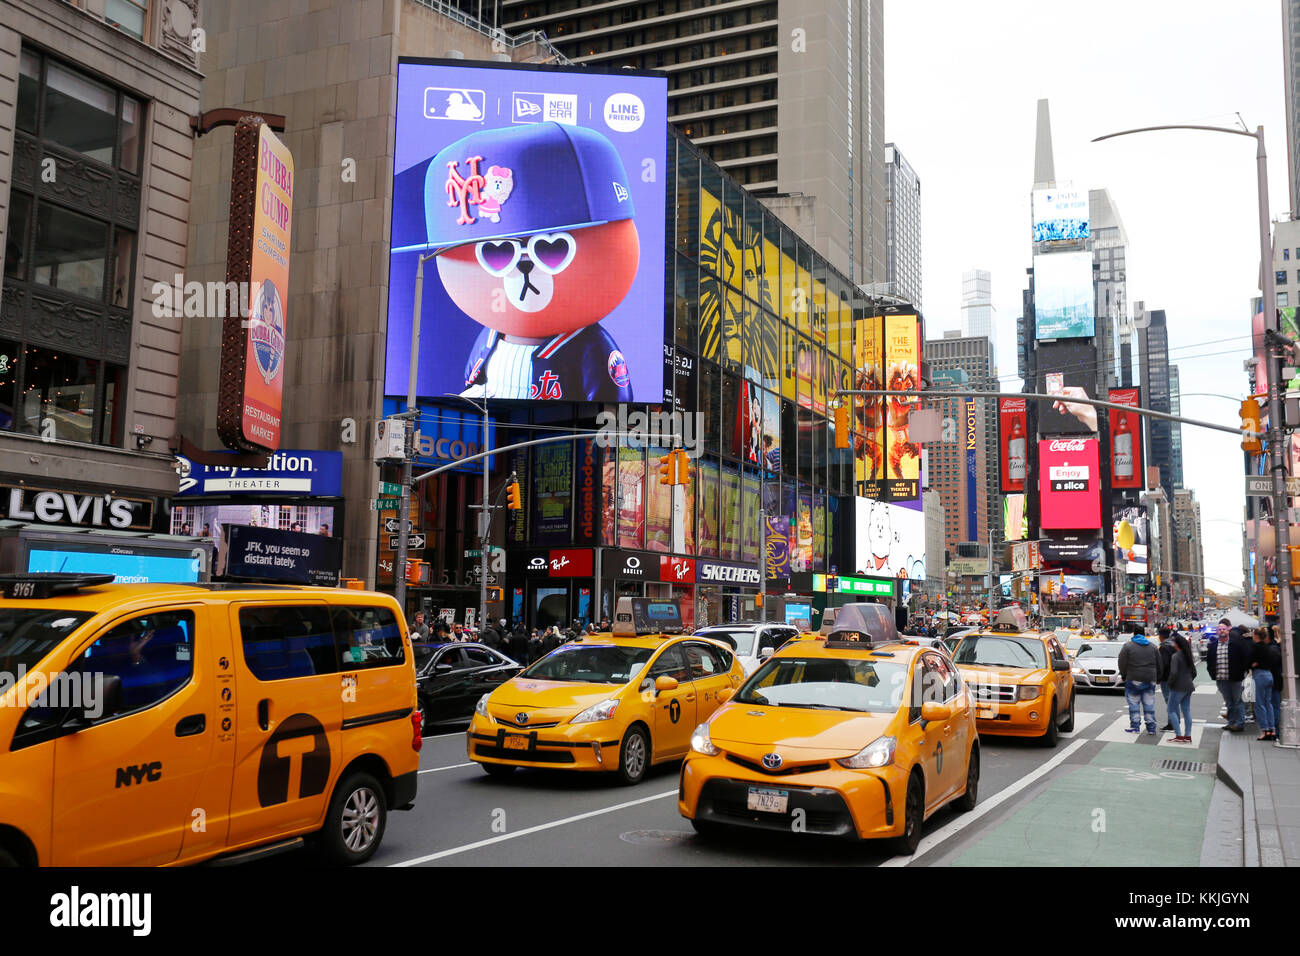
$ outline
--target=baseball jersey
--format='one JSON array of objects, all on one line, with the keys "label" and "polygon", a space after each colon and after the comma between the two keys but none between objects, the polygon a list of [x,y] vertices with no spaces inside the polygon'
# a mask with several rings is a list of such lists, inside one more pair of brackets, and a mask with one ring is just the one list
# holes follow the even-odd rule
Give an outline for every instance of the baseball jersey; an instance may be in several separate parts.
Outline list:
[{"label": "baseball jersey", "polygon": [[597,323],[569,333],[558,335],[539,345],[511,343],[498,331],[484,328],[475,341],[465,368],[466,386],[484,385],[488,397],[517,399],[631,402],[632,392],[626,359],[608,333]]}]

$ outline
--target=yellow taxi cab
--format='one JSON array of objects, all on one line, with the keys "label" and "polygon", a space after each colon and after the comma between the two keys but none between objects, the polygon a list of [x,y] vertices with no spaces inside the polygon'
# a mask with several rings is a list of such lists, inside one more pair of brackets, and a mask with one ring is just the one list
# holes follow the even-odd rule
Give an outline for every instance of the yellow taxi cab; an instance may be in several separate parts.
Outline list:
[{"label": "yellow taxi cab", "polygon": [[1055,632],[1029,630],[1023,610],[1009,606],[999,612],[994,626],[965,635],[953,650],[953,660],[974,697],[976,724],[980,734],[1035,737],[1048,747],[1056,747],[1060,733],[1073,731],[1075,719],[1075,691],[1071,665]]},{"label": "yellow taxi cab", "polygon": [[838,609],[831,632],[822,639],[790,643],[771,656],[711,718],[696,728],[680,775],[678,810],[703,837],[730,826],[861,839],[894,838],[899,853],[916,852],[924,821],[949,802],[962,812],[973,809],[978,798],[979,744],[971,701],[959,673],[945,655],[930,648],[898,642],[892,614],[881,604],[854,604]]},{"label": "yellow taxi cab", "polygon": [[612,772],[625,784],[639,783],[651,765],[683,757],[688,749],[692,729],[726,700],[744,680],[743,666],[726,644],[684,632],[677,602],[644,598],[619,598],[612,631],[565,644],[480,699],[467,732],[467,754],[490,775],[507,775],[520,767]]},{"label": "yellow taxi cab", "polygon": [[311,841],[332,861],[349,864],[367,860],[381,843],[389,810],[413,807],[421,742],[412,651],[396,601],[379,593],[312,587],[203,584],[113,584],[113,575],[25,574],[0,577],[0,865],[108,866],[189,864],[219,856],[249,857]]}]

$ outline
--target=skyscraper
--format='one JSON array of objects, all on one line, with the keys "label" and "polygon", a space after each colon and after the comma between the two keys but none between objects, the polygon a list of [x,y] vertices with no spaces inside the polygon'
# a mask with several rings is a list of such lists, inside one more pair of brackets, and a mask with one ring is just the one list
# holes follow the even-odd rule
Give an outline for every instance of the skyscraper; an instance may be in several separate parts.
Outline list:
[{"label": "skyscraper", "polygon": [[[1181,423],[1170,422],[1171,478],[1172,488],[1177,489],[1183,489],[1183,469]],[[1170,409],[1172,414],[1181,416],[1179,367],[1172,364],[1169,368],[1170,398]]]},{"label": "skyscraper", "polygon": [[1300,0],[1282,0],[1283,22],[1285,101],[1287,132],[1288,182],[1291,214],[1292,219],[1300,218],[1300,48]]},{"label": "skyscraper", "polygon": [[974,269],[964,273],[962,279],[961,334],[965,337],[976,337],[981,336],[989,338],[992,344],[991,359],[993,363],[992,374],[996,377],[996,352],[997,348],[996,325],[996,311],[992,304],[991,289],[991,273],[984,270]]},{"label": "skyscraper", "polygon": [[1132,340],[1133,326],[1127,310],[1126,287],[1126,264],[1127,236],[1116,205],[1105,188],[1089,189],[1089,205],[1095,281],[1096,336],[1098,356],[1097,394],[1103,396],[1108,388],[1122,387],[1131,382]]},{"label": "skyscraper", "polygon": [[[1138,325],[1140,349],[1140,378],[1143,400],[1147,407],[1157,411],[1171,412],[1171,371],[1168,360],[1168,340],[1165,310],[1152,310],[1145,313]],[[1171,499],[1175,487],[1172,424],[1166,420],[1150,419],[1148,426],[1149,444],[1148,465],[1159,469],[1161,486],[1165,489],[1166,497]],[[1181,462],[1176,476],[1181,480]]]},{"label": "skyscraper", "polygon": [[510,35],[539,29],[572,62],[607,68],[629,67],[662,70],[669,75],[669,121],[809,241],[855,284],[880,292],[886,279],[886,197],[883,74],[884,0],[776,0],[749,5],[678,0],[502,0],[501,26]]},{"label": "skyscraper", "polygon": [[921,183],[918,176],[895,145],[886,143],[885,155],[887,186],[886,249],[886,279],[891,294],[910,301],[919,311],[922,307]]}]

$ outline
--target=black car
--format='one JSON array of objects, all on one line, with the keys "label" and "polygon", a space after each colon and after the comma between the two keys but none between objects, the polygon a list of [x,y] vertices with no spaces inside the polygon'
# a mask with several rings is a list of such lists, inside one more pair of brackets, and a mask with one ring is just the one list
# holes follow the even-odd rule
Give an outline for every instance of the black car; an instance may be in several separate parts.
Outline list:
[{"label": "black car", "polygon": [[425,733],[440,724],[468,723],[479,698],[520,673],[524,666],[497,651],[477,643],[414,643],[414,651],[419,701]]}]

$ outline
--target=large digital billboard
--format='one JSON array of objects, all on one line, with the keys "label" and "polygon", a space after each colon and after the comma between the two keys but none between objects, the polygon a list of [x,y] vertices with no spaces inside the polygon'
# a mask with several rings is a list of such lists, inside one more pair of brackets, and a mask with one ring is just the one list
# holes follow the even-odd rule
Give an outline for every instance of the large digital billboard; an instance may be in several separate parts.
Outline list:
[{"label": "large digital billboard", "polygon": [[1033,281],[1036,337],[1039,341],[1062,338],[1091,338],[1095,333],[1092,252],[1062,252],[1033,256],[1034,277]]},{"label": "large digital billboard", "polygon": [[1039,440],[1039,459],[1040,527],[1044,529],[1097,529],[1100,525],[1100,477],[1098,459],[1098,441],[1094,439]]},{"label": "large digital billboard", "polygon": [[925,580],[925,522],[924,513],[890,503],[858,497],[855,501],[856,565],[854,569],[859,575]]},{"label": "large digital billboard", "polygon": [[434,256],[424,266],[418,395],[456,393],[502,399],[585,401],[661,401],[663,395],[666,78],[622,69],[614,73],[524,65],[402,59],[398,71],[385,393],[406,394],[417,262],[422,255]]},{"label": "large digital billboard", "polygon": [[[1142,418],[1135,412],[1123,412],[1117,409],[1108,409],[1111,448],[1110,461],[1112,487],[1119,489],[1140,489],[1144,487],[1144,475],[1142,445]],[[1112,403],[1131,406],[1135,408],[1140,406],[1140,390],[1136,388],[1110,389],[1107,400]]]},{"label": "large digital billboard", "polygon": [[1090,237],[1090,223],[1089,200],[1087,191],[1067,186],[1063,188],[1034,189],[1032,195],[1032,222],[1034,242],[1045,242],[1086,239]]},{"label": "large digital billboard", "polygon": [[1071,397],[1096,398],[1097,351],[1092,341],[1070,341],[1041,344],[1038,349],[1038,392],[1062,396],[1060,400],[1051,403],[1043,402],[1038,405],[1038,429],[1040,435],[1073,434],[1095,434],[1098,430],[1098,412],[1095,406],[1066,400]]},{"label": "large digital billboard", "polygon": [[1027,400],[1023,398],[999,398],[999,462],[1000,490],[1005,493],[1024,492],[1028,467],[1027,446],[1028,437]]},{"label": "large digital billboard", "polygon": [[[920,482],[920,446],[910,438],[910,413],[921,406],[919,397],[893,396],[878,400],[859,396],[854,398],[855,452],[857,479],[861,490],[866,496],[885,501],[907,501],[919,506]],[[920,388],[921,347],[919,318],[915,314],[868,317],[858,323],[856,357],[855,388],[861,390],[885,389],[902,390]]]}]

